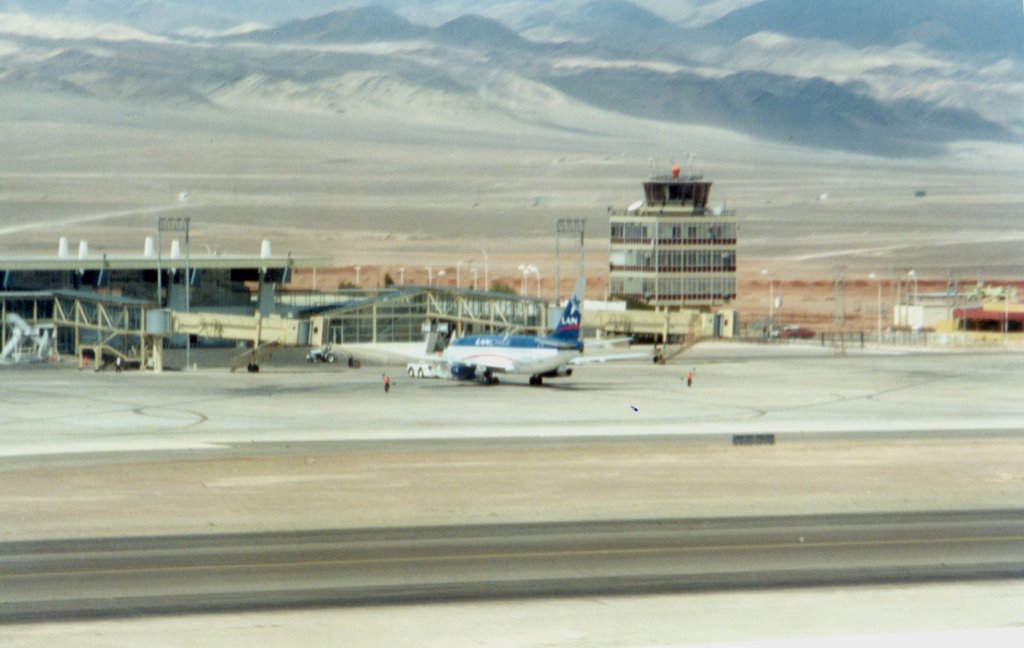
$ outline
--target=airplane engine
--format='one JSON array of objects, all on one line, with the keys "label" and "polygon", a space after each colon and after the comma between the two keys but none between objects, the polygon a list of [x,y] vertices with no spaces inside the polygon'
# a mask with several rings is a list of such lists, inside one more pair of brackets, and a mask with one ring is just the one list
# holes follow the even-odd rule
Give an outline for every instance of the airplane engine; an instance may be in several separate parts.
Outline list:
[{"label": "airplane engine", "polygon": [[476,368],[473,366],[457,364],[453,364],[451,367],[451,373],[454,378],[460,380],[474,380],[476,377]]},{"label": "airplane engine", "polygon": [[565,366],[561,366],[556,369],[540,375],[543,377],[567,377],[572,375],[573,371],[572,367]]}]

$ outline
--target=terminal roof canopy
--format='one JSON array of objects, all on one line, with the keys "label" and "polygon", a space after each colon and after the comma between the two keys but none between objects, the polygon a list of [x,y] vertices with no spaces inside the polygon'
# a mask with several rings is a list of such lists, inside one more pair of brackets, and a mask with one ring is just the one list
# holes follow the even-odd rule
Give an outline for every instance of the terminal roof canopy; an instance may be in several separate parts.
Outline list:
[{"label": "terminal roof canopy", "polygon": [[[158,260],[155,256],[115,256],[101,255],[87,257],[83,259],[68,257],[42,256],[36,257],[0,257],[0,270],[13,271],[65,271],[88,270],[157,270]],[[276,269],[325,267],[331,265],[331,260],[326,258],[298,257],[289,256],[264,258],[257,256],[229,256],[193,255],[188,258],[189,267],[200,270],[213,269],[239,270],[261,268]],[[163,269],[184,268],[185,257],[161,257],[159,264]]]}]

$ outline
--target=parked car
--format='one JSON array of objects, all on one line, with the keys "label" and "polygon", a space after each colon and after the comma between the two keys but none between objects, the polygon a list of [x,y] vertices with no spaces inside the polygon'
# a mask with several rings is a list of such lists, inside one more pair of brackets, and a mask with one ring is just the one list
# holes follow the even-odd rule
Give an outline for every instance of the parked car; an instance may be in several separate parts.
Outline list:
[{"label": "parked car", "polygon": [[808,339],[816,337],[816,332],[810,329],[799,326],[791,325],[783,327],[780,331],[777,332],[779,337],[783,339]]}]

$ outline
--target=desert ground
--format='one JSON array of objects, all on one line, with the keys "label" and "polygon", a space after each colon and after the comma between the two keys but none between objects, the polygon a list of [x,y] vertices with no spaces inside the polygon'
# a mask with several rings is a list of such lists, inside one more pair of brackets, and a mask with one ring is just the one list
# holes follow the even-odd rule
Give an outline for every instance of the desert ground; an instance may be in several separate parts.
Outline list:
[{"label": "desert ground", "polygon": [[[474,268],[481,286],[486,266],[491,282],[520,287],[519,264],[539,266],[542,294],[553,294],[556,217],[587,218],[588,298],[604,298],[607,278],[607,216],[610,209],[623,209],[641,195],[641,182],[652,173],[666,173],[674,161],[714,182],[711,202],[738,211],[741,323],[766,316],[770,280],[782,295],[784,322],[815,325],[832,319],[832,285],[841,275],[847,282],[847,309],[853,328],[873,328],[878,291],[871,272],[883,283],[883,311],[895,302],[895,279],[913,269],[927,288],[944,288],[949,278],[963,283],[1019,281],[1023,276],[1024,147],[1011,143],[960,143],[939,159],[886,159],[765,143],[721,130],[655,123],[584,109],[571,129],[564,115],[550,125],[498,116],[448,115],[412,111],[355,109],[342,115],[284,107],[278,112],[241,103],[220,108],[191,107],[175,110],[139,102],[120,106],[80,99],[71,112],[63,100],[44,94],[0,97],[6,118],[0,129],[5,154],[0,160],[0,255],[55,255],[58,237],[89,240],[91,254],[141,252],[144,237],[154,235],[157,214],[190,215],[194,254],[253,253],[269,238],[275,253],[332,258],[335,269],[297,275],[293,287],[330,289],[356,280],[357,265],[363,287],[382,286],[385,276],[425,284],[429,270],[446,270],[445,283],[471,285]],[[572,250],[563,240],[563,293],[574,285]]]}]

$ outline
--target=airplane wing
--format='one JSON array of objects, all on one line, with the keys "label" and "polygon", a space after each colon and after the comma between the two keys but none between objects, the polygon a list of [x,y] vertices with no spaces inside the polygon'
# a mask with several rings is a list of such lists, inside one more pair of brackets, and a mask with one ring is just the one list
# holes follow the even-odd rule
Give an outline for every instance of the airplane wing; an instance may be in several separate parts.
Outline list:
[{"label": "airplane wing", "polygon": [[490,369],[492,371],[506,373],[515,371],[516,365],[511,359],[504,356],[493,354],[480,354],[480,355],[460,360],[458,364],[465,366],[470,366],[476,368]]},{"label": "airplane wing", "polygon": [[572,359],[569,364],[576,365],[611,362],[615,361],[640,360],[650,361],[654,358],[651,352],[629,352],[626,353],[589,356],[585,355]]},{"label": "airplane wing", "polygon": [[333,352],[339,356],[345,356],[350,355],[363,360],[370,359],[382,362],[434,361],[440,360],[437,356],[414,355],[383,348],[377,348],[369,346],[360,346],[356,347],[336,343],[330,345]]},{"label": "airplane wing", "polygon": [[[397,363],[418,362],[442,365],[447,368],[451,363],[442,356],[413,352],[409,350],[398,350],[387,348],[366,346],[352,347],[342,344],[333,344],[332,349],[337,355],[343,357],[349,355],[362,360],[370,359],[385,363],[390,362]],[[515,372],[516,365],[513,360],[500,354],[488,353],[481,348],[481,353],[459,360],[457,364],[500,373]]]},{"label": "airplane wing", "polygon": [[633,337],[625,336],[627,337],[607,338],[591,338],[584,340],[584,348],[599,348],[622,345],[628,345],[633,341]]}]

